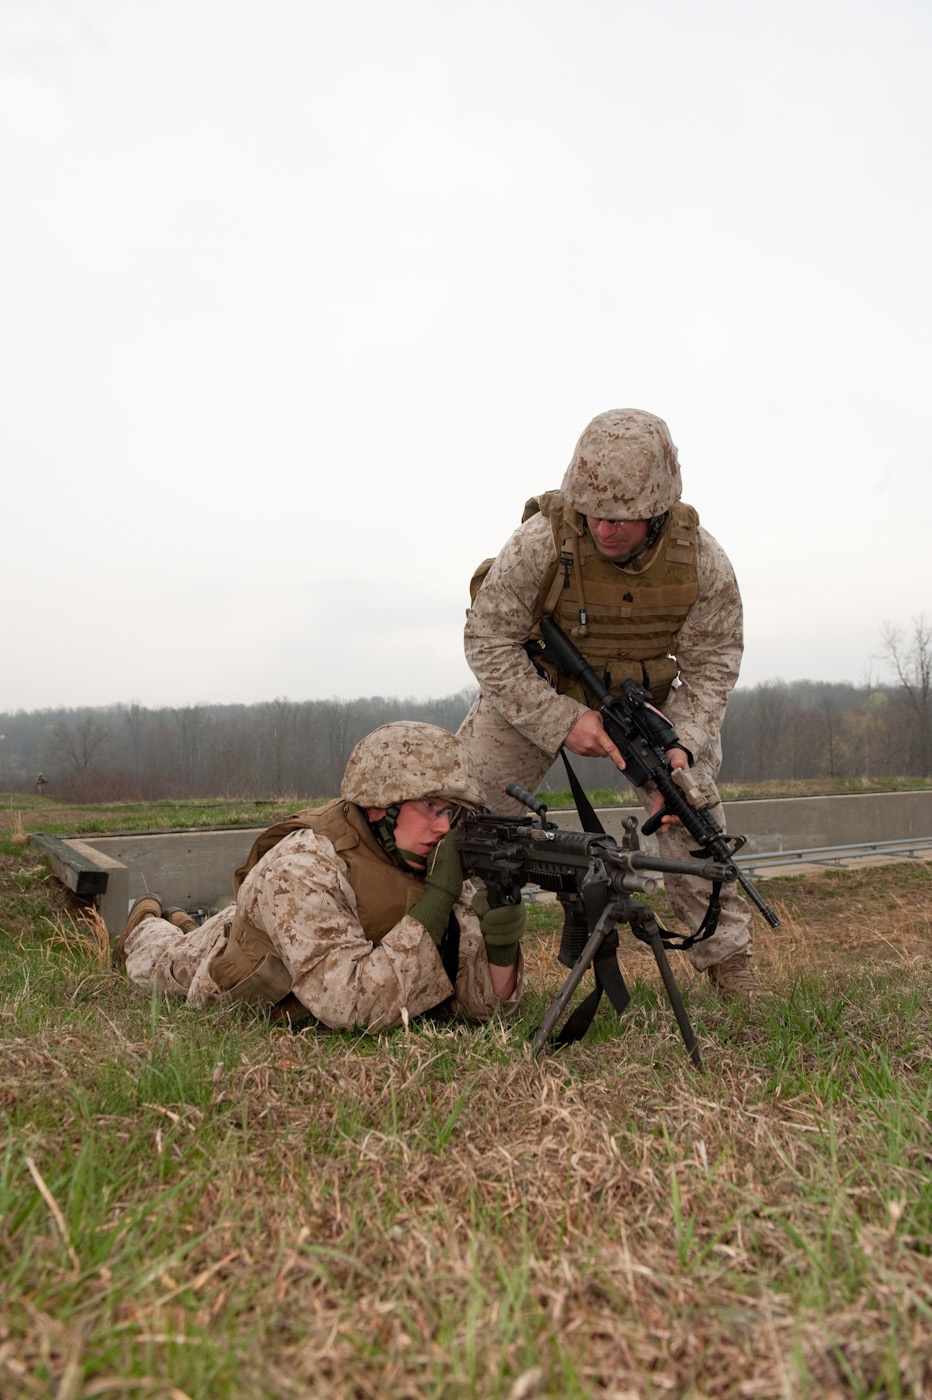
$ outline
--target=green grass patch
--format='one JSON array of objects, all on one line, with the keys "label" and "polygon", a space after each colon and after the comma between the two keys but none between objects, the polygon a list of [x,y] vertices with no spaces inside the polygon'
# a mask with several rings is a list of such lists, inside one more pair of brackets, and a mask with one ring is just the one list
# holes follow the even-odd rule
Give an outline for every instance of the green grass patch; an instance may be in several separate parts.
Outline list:
[{"label": "green grass patch", "polygon": [[758,966],[767,994],[749,1007],[724,1005],[681,956],[673,962],[703,1052],[703,1072],[690,1065],[650,955],[622,931],[620,960],[633,1002],[620,1019],[604,1004],[584,1042],[535,1062],[527,1040],[566,975],[555,960],[560,910],[544,903],[530,908],[528,997],[513,1022],[477,1027],[422,1021],[380,1037],[284,1031],[242,1010],[196,1010],[130,989],[28,850],[4,858],[0,958],[0,1392],[4,1397],[126,1395],[254,1397],[574,1397],[859,1398],[928,1394],[932,1282],[929,1122],[932,1105],[932,975],[929,868],[910,865],[767,881],[782,930],[758,935]]}]

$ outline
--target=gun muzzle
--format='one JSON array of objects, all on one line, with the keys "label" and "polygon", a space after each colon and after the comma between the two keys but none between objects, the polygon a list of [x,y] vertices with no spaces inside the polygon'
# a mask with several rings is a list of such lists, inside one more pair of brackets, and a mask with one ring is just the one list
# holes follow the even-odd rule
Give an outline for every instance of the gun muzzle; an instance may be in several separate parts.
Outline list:
[{"label": "gun muzzle", "polygon": [[629,869],[616,869],[611,872],[611,887],[618,893],[637,893],[647,895],[654,894],[660,887],[660,881],[649,874]]}]

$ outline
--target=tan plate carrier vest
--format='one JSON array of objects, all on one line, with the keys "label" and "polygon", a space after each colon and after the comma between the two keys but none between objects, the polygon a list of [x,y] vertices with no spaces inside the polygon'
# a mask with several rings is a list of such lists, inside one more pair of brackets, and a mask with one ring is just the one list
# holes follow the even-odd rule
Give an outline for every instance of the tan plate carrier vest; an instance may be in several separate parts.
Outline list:
[{"label": "tan plate carrier vest", "polygon": [[[647,687],[657,705],[662,705],[678,672],[675,651],[679,632],[698,593],[698,513],[682,501],[673,505],[656,544],[639,560],[640,570],[625,569],[600,557],[580,515],[565,504],[559,490],[528,500],[523,517],[523,522],[539,512],[551,520],[555,555],[543,578],[534,609],[535,623],[543,616],[553,616],[609,690],[617,694],[627,678]],[[584,695],[576,678],[560,674],[555,667],[533,655],[534,663],[558,691],[598,708],[592,697]],[[472,578],[471,595],[474,601],[493,560],[485,560]]]},{"label": "tan plate carrier vest", "polygon": [[[347,877],[355,893],[359,921],[367,938],[376,946],[424,894],[423,880],[398,868],[377,843],[359,806],[338,798],[320,808],[307,809],[268,828],[255,841],[244,864],[234,873],[234,891],[237,895],[246,876],[266,853],[292,832],[308,828],[326,837],[347,868]],[[267,933],[248,921],[237,906],[225,944],[213,955],[208,970],[226,1000],[273,1007],[295,1020],[310,1013],[291,995],[292,979]]]}]

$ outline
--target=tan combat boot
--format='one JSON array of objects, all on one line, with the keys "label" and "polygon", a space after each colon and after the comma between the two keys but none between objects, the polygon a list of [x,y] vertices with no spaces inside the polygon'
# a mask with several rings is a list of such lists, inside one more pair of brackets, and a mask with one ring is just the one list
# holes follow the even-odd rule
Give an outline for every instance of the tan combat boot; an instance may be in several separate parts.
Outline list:
[{"label": "tan combat boot", "polygon": [[751,965],[751,956],[744,951],[739,951],[718,964],[708,967],[706,971],[713,987],[722,998],[742,998],[747,999],[760,989]]},{"label": "tan combat boot", "polygon": [[136,899],[131,908],[125,925],[114,947],[112,954],[112,965],[118,969],[123,969],[126,963],[125,946],[128,936],[144,919],[163,916],[161,895],[151,893]]},{"label": "tan combat boot", "polygon": [[179,906],[172,906],[162,910],[162,917],[185,934],[195,931],[199,926],[196,920],[192,918],[188,912]]}]

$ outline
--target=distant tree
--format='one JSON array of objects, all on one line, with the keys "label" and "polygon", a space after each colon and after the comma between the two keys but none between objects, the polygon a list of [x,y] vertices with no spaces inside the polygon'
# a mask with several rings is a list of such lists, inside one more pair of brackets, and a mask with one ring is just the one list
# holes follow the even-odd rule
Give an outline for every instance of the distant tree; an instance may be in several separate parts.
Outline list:
[{"label": "distant tree", "polygon": [[177,708],[170,713],[176,733],[175,757],[176,761],[176,773],[179,780],[179,791],[186,794],[196,792],[206,738],[210,725],[210,715],[204,707],[196,705]]},{"label": "distant tree", "polygon": [[93,711],[88,710],[69,722],[54,724],[49,737],[50,751],[56,763],[64,770],[66,790],[75,798],[82,801],[91,800],[105,762],[110,743],[109,730]]},{"label": "distant tree", "polygon": [[284,697],[279,697],[262,707],[262,716],[265,721],[266,753],[266,771],[273,793],[280,795],[290,790],[290,782],[295,766],[295,734],[299,708]]},{"label": "distant tree", "polygon": [[888,735],[887,716],[889,697],[883,691],[868,684],[863,693],[863,700],[859,708],[848,708],[845,717],[846,732],[851,736],[852,744],[856,749],[856,765],[853,771],[866,779],[883,773],[889,758],[889,746],[885,741]]},{"label": "distant tree", "polygon": [[130,772],[137,777],[142,768],[144,739],[147,731],[149,712],[136,701],[132,701],[128,706],[122,707],[120,712],[127,746]]},{"label": "distant tree", "polygon": [[433,716],[433,722],[454,732],[458,729],[470,708],[477,694],[476,687],[467,687],[452,695],[429,703]]},{"label": "distant tree", "polygon": [[911,635],[905,636],[902,629],[886,623],[882,632],[884,655],[891,665],[899,682],[901,696],[910,715],[910,766],[914,775],[925,776],[932,774],[932,626],[924,616],[913,619]]},{"label": "distant tree", "polygon": [[[90,801],[222,796],[250,799],[275,797],[322,798],[337,796],[345,764],[354,743],[377,726],[398,719],[422,720],[456,731],[474,696],[473,688],[426,700],[380,696],[293,702],[285,698],[252,705],[207,705],[148,710],[137,703],[93,709],[0,713],[1,786],[10,791],[32,791],[40,769],[50,779],[57,798]],[[723,781],[730,784],[773,779],[932,776],[932,625],[919,617],[908,634],[889,626],[883,631],[887,659],[897,683],[769,682],[731,693],[723,727]],[[625,778],[604,760],[575,759],[573,763],[585,787],[627,789]],[[540,786],[564,789],[568,781],[561,763],[552,768]]]},{"label": "distant tree", "polygon": [[773,775],[774,769],[781,770],[780,754],[788,710],[788,692],[786,684],[778,679],[756,685],[753,690],[750,709],[753,728],[753,749],[755,756],[755,777],[758,781]]}]

